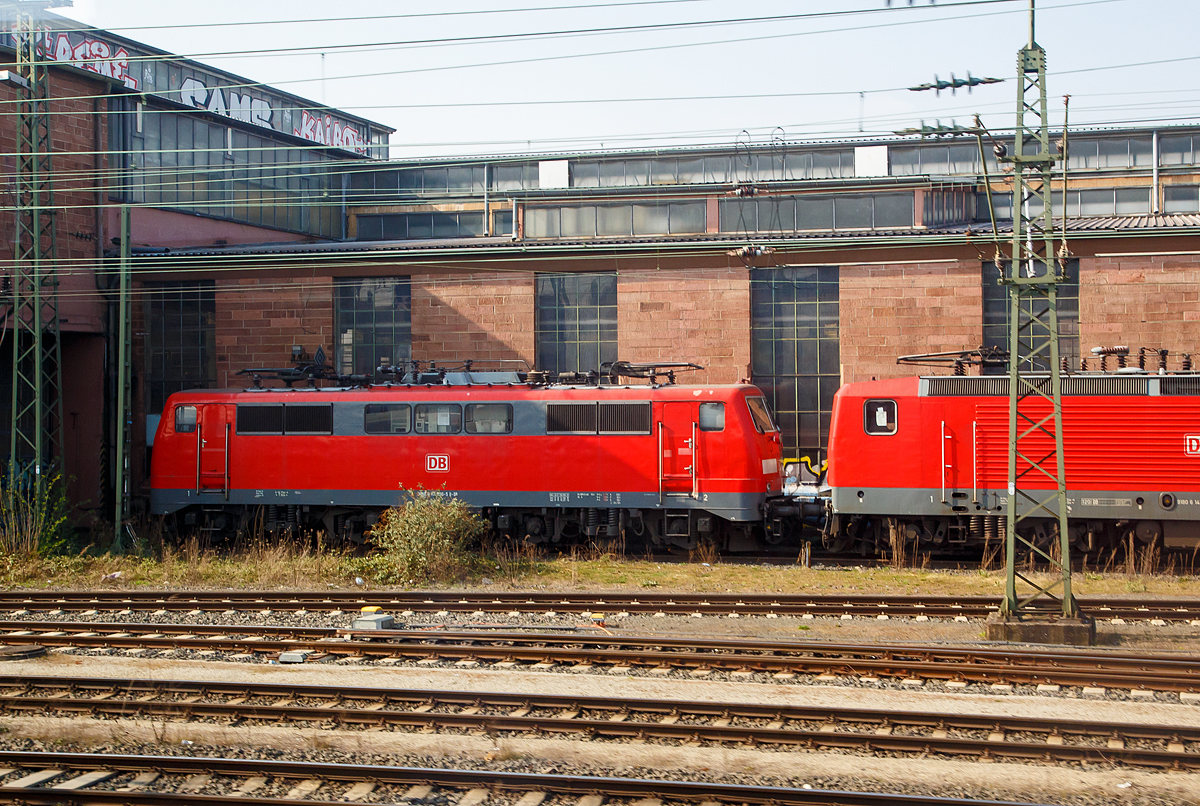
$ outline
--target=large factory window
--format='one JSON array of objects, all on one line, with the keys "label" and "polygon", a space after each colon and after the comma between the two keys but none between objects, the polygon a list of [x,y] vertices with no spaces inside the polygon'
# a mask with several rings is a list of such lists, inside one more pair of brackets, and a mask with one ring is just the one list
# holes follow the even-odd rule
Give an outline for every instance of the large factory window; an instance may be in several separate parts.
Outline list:
[{"label": "large factory window", "polygon": [[336,238],[342,236],[341,176],[333,157],[313,148],[285,143],[258,127],[256,133],[148,104],[138,113],[122,106],[126,101],[114,99],[110,104],[113,143],[128,143],[128,153],[124,155],[129,199],[133,202],[179,209],[193,213],[279,229]]},{"label": "large factory window", "polygon": [[910,192],[885,194],[769,196],[756,199],[722,199],[719,203],[719,228],[721,232],[788,231],[805,230],[906,228],[914,226],[914,195]]},{"label": "large factory window", "polygon": [[374,375],[378,367],[384,364],[399,366],[411,358],[411,292],[409,279],[405,277],[340,278],[335,284],[335,366],[340,374]]},{"label": "large factory window", "polygon": [[780,429],[785,457],[796,458],[807,456],[813,465],[819,465],[825,455],[833,396],[840,383],[839,345],[839,298],[838,269],[834,267],[779,267],[751,271],[751,359],[752,381],[764,391]]},{"label": "large factory window", "polygon": [[194,281],[189,283],[147,284],[145,292],[146,356],[146,378],[147,411],[151,414],[162,413],[167,396],[175,392],[190,389],[215,387],[217,379],[215,339],[215,287],[213,281]]},{"label": "large factory window", "polygon": [[617,278],[615,274],[581,273],[577,274],[539,274],[536,281],[536,367],[551,373],[598,370],[601,363],[615,361],[617,357]]},{"label": "large factory window", "polygon": [[[1079,319],[1079,264],[1076,259],[1066,263],[1066,280],[1057,286],[1057,305],[1060,336],[1060,355],[1068,360],[1072,368],[1078,369],[1080,356]],[[993,263],[983,263],[982,280],[983,322],[984,346],[1008,349],[1008,331],[1009,311],[1008,288],[998,282],[1000,275]],[[1021,338],[1021,355],[1027,356],[1034,341],[1045,337],[1042,333],[1029,333]],[[1046,303],[1027,301],[1024,308],[1027,314],[1044,311]],[[1022,368],[1042,372],[1049,369],[1040,362],[1035,366],[1028,363]],[[989,374],[1004,374],[1004,367],[984,369]],[[1044,272],[1044,264],[1037,263],[1037,272]]]}]

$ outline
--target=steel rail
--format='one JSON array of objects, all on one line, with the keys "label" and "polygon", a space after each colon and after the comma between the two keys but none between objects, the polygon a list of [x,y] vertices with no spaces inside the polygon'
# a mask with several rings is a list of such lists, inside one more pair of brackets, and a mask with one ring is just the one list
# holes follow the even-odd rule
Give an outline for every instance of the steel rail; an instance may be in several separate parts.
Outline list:
[{"label": "steel rail", "polygon": [[[387,786],[421,785],[449,789],[483,789],[502,792],[536,792],[583,796],[600,794],[615,798],[652,798],[693,803],[750,804],[757,806],[935,806],[1033,806],[1009,801],[991,801],[884,793],[870,793],[716,783],[426,768],[215,758],[211,757],[17,752],[0,752],[0,766],[30,770],[53,769],[80,771],[114,770],[124,773],[154,772],[169,775],[216,775],[245,778],[258,777],[296,781],[316,779],[334,783],[371,783]],[[252,804],[256,806],[331,803],[336,801],[260,798],[249,796],[192,795],[169,792],[70,791],[28,787],[10,788],[0,784],[0,802],[30,804],[138,803],[165,806],[172,804]]]},{"label": "steel rail", "polygon": [[412,660],[439,659],[474,662],[519,662],[726,671],[821,674],[1028,684],[1049,684],[1175,691],[1200,691],[1200,660],[1193,656],[1120,653],[1101,651],[1053,651],[905,645],[844,644],[728,638],[682,638],[665,636],[414,630],[353,631],[324,628],[263,627],[235,625],[169,625],[0,621],[0,642],[10,645],[26,645],[234,651],[244,653],[275,653],[299,649],[342,656],[406,658]]},{"label": "steel rail", "polygon": [[[999,608],[996,596],[935,596],[729,594],[656,594],[615,592],[558,594],[538,592],[355,591],[308,592],[304,591],[1,591],[0,609],[81,611],[140,610],[153,609],[171,612],[216,610],[292,612],[318,610],[355,610],[372,605],[395,611],[465,613],[552,612],[570,614],[589,612],[727,615],[838,616],[845,614],[867,616],[986,617]],[[1200,620],[1200,598],[1182,598],[1131,600],[1114,597],[1079,597],[1080,606],[1094,617],[1178,621]]]},{"label": "steel rail", "polygon": [[[0,713],[61,713],[187,719],[208,718],[288,724],[305,721],[344,726],[387,726],[404,728],[482,730],[491,733],[581,733],[604,739],[666,739],[679,741],[789,746],[1051,761],[1113,763],[1174,769],[1200,769],[1200,753],[1187,751],[1185,743],[1200,744],[1200,727],[869,709],[620,698],[227,682],[0,676]],[[1064,737],[1107,740],[1104,745],[1064,744]],[[1166,748],[1126,748],[1126,740],[1158,743]],[[1011,734],[1037,734],[1043,741],[1012,740]],[[987,738],[951,736],[949,731],[973,731]],[[554,716],[529,716],[532,711],[556,711]],[[763,724],[733,725],[733,720],[754,720]],[[506,709],[510,713],[479,713],[484,709]],[[251,699],[276,699],[274,703],[250,703]],[[463,708],[455,713],[434,708]]]}]

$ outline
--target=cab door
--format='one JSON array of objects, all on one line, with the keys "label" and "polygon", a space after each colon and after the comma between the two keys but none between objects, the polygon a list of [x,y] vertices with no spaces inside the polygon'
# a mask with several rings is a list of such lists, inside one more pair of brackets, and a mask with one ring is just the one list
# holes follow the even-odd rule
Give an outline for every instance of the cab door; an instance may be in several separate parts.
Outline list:
[{"label": "cab door", "polygon": [[217,404],[200,405],[197,427],[197,436],[199,449],[197,463],[197,492],[202,493],[222,493],[227,500],[229,489],[229,452],[231,435],[233,424],[233,407]]},{"label": "cab door", "polygon": [[696,469],[695,456],[697,423],[695,414],[696,404],[689,402],[665,402],[662,407],[661,419],[659,423],[660,461],[660,482],[662,494],[666,496],[681,496],[694,497],[696,492]]}]

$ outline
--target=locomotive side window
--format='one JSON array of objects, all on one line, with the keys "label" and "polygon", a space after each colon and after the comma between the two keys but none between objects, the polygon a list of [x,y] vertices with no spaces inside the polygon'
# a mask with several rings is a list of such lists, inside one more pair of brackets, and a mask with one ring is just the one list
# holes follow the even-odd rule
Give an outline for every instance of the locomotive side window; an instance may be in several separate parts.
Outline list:
[{"label": "locomotive side window", "polygon": [[777,430],[772,420],[769,409],[763,397],[747,397],[746,401],[752,416],[753,421],[758,432],[763,433],[773,432]]},{"label": "locomotive side window", "polygon": [[598,403],[598,430],[600,434],[650,434],[651,406],[649,402],[611,402],[613,403]]},{"label": "locomotive side window", "polygon": [[175,411],[175,429],[176,433],[192,433],[196,431],[197,417],[197,408],[194,406],[178,406]]},{"label": "locomotive side window", "polygon": [[897,432],[897,413],[896,402],[892,400],[867,400],[864,406],[864,427],[867,434],[874,435],[891,435]]},{"label": "locomotive side window", "polygon": [[238,434],[283,434],[284,416],[282,403],[270,405],[237,405],[236,423]]},{"label": "locomotive side window", "polygon": [[460,432],[462,428],[462,410],[459,404],[420,404],[415,406],[414,419],[414,432],[421,434],[452,434]]},{"label": "locomotive side window", "polygon": [[548,403],[547,408],[547,420],[546,429],[547,433],[562,433],[595,434],[597,430],[597,406],[593,403],[580,404],[560,403]]},{"label": "locomotive side window", "polygon": [[511,404],[468,404],[466,408],[465,429],[467,433],[511,433],[513,425],[513,410]]},{"label": "locomotive side window", "polygon": [[364,431],[369,434],[405,434],[410,432],[412,426],[411,421],[411,407],[407,404],[369,404],[365,406],[364,417]]},{"label": "locomotive side window", "polygon": [[699,428],[703,431],[723,431],[725,426],[725,410],[724,403],[720,402],[701,402],[699,408]]},{"label": "locomotive side window", "polygon": [[306,404],[298,405],[290,404],[285,406],[284,429],[287,434],[332,434],[333,416],[331,404]]}]

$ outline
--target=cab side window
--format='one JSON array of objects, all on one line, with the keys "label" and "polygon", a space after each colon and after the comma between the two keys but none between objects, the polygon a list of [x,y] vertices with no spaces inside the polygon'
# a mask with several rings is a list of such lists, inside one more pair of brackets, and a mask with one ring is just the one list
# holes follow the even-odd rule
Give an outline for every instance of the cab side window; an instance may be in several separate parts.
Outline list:
[{"label": "cab side window", "polygon": [[891,435],[897,433],[897,409],[896,402],[892,400],[868,400],[864,405],[864,428],[866,433],[870,435]]},{"label": "cab side window", "polygon": [[459,433],[462,429],[462,410],[460,404],[420,404],[414,407],[414,431],[419,434],[452,434]]},{"label": "cab side window", "polygon": [[468,433],[511,433],[513,421],[513,412],[511,404],[468,404],[466,408],[465,429]]},{"label": "cab side window", "polygon": [[180,406],[175,409],[175,429],[176,433],[192,433],[196,431],[197,417],[197,408],[194,406]]},{"label": "cab side window", "polygon": [[725,426],[725,406],[723,402],[702,402],[699,406],[699,428],[703,431],[723,431]]},{"label": "cab side window", "polygon": [[364,411],[364,431],[369,434],[407,434],[411,429],[411,407],[407,404],[367,404]]}]

